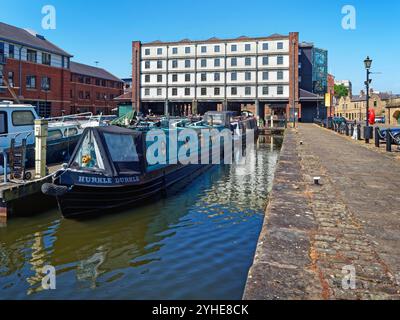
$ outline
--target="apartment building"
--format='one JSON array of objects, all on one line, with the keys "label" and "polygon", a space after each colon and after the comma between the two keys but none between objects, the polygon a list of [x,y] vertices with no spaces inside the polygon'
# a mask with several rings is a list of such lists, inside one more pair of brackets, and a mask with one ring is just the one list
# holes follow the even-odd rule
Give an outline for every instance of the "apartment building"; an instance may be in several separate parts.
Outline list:
[{"label": "apartment building", "polygon": [[[72,55],[52,43],[37,33],[0,22],[0,100],[11,100],[35,105],[40,116],[46,117],[72,113],[78,110],[80,105],[82,110],[95,112],[99,110],[109,113],[117,105],[113,98],[123,93],[123,82],[103,69],[79,64],[81,67],[76,70],[77,64],[71,62]],[[88,81],[95,86],[99,82],[97,90],[88,90]],[[97,91],[102,97],[96,99]],[[79,92],[84,92],[82,100]],[[84,78],[83,82],[74,79]],[[6,83],[11,87],[10,91]]]},{"label": "apartment building", "polygon": [[238,110],[245,105],[253,109],[255,113],[262,116],[266,110],[274,110],[276,114],[293,114],[293,103],[296,103],[296,113],[301,117],[301,110],[298,81],[299,73],[298,33],[294,32],[287,35],[274,34],[268,37],[262,37],[252,38],[243,36],[235,39],[223,39],[213,38],[203,41],[192,41],[187,39],[177,42],[166,42],[156,41],[148,43],[133,40],[132,47],[132,102],[134,108],[145,113],[149,112],[174,115],[203,113],[209,110]]}]

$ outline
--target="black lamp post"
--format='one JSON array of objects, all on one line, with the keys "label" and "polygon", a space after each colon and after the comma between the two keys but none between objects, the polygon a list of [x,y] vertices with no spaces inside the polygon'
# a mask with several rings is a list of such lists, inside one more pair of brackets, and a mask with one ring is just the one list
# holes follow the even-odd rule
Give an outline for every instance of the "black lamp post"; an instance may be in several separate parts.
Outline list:
[{"label": "black lamp post", "polygon": [[369,112],[369,86],[371,82],[370,75],[371,74],[370,69],[372,64],[372,60],[368,56],[364,61],[365,68],[367,73],[367,80],[365,81],[366,89],[366,120],[365,139],[365,143],[369,143],[370,134],[369,127],[369,118],[368,120]]}]

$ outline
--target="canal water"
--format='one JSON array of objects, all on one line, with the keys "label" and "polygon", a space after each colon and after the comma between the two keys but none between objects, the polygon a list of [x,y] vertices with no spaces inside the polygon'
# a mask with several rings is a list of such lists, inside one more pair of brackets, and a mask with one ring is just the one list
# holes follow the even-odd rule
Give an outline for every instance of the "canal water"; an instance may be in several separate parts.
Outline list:
[{"label": "canal water", "polygon": [[[259,143],[248,155],[245,165],[226,165],[216,166],[167,197],[124,212],[84,221],[63,220],[56,209],[31,218],[15,218],[10,220],[6,227],[0,228],[0,299],[241,299],[246,281],[248,270],[252,263],[257,241],[262,225],[267,198],[270,190],[282,138],[274,138],[273,144]],[[42,289],[43,266],[55,266],[56,274],[56,290],[46,290]]]}]

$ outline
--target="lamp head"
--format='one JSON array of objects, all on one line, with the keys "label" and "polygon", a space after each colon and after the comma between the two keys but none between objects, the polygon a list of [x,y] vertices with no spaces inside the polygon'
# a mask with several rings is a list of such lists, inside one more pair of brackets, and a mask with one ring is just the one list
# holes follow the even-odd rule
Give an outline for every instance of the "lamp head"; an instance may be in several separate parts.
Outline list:
[{"label": "lamp head", "polygon": [[371,68],[372,63],[372,59],[369,58],[369,55],[364,61],[365,68],[368,70]]}]

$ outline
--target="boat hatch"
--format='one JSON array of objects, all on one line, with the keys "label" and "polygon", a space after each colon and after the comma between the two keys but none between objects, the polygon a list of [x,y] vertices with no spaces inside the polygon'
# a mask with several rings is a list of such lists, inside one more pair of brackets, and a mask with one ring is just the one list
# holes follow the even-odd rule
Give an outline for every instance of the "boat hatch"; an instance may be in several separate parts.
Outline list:
[{"label": "boat hatch", "polygon": [[87,171],[100,171],[107,175],[115,176],[122,175],[139,174],[144,172],[145,164],[143,153],[143,134],[132,130],[113,126],[103,127],[86,128],[74,152],[70,166],[73,169]]}]

